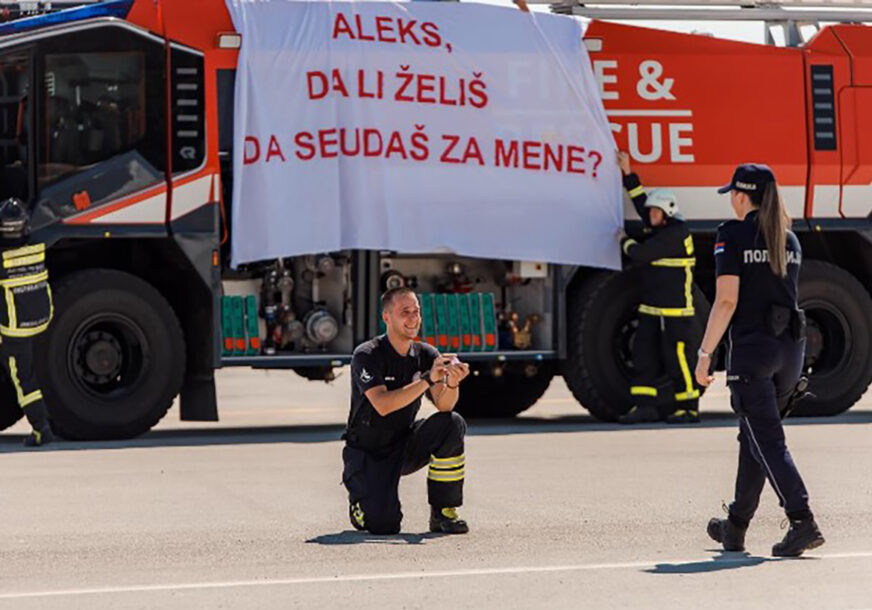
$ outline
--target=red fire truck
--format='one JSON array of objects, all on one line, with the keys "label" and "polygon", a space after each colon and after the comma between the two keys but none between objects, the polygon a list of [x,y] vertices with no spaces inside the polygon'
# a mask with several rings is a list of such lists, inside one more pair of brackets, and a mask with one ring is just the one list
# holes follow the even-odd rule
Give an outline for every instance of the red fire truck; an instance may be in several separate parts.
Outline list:
[{"label": "red fire truck", "polygon": [[[233,142],[234,77],[240,41],[222,0],[110,0],[57,10],[59,2],[4,3],[0,33],[0,198],[19,197],[31,207],[35,238],[47,242],[56,316],[39,343],[38,371],[57,432],[71,439],[127,438],[149,430],[179,396],[182,419],[217,420],[214,371],[225,366],[291,369],[310,379],[332,379],[333,369],[348,362],[354,345],[378,332],[378,296],[385,287],[406,284],[427,297],[440,336],[451,322],[438,303],[476,305],[474,334],[489,326],[489,345],[463,353],[477,373],[465,382],[459,409],[472,416],[513,416],[537,401],[555,375],[562,375],[580,403],[597,417],[611,421],[629,408],[630,352],[639,297],[637,271],[618,274],[594,269],[538,263],[371,251],[329,252],[229,268],[231,201]],[[864,393],[872,376],[872,225],[872,29],[846,22],[823,28],[804,42],[793,25],[810,20],[810,8],[788,13],[777,7],[738,7],[718,12],[718,18],[754,18],[788,26],[787,46],[748,44],[608,22],[612,15],[565,3],[559,9],[606,18],[589,23],[585,37],[616,140],[632,157],[646,184],[675,188],[696,237],[698,260],[694,297],[702,326],[713,287],[712,235],[730,208],[715,192],[738,162],[761,161],[774,166],[805,253],[800,295],[810,321],[807,363],[813,397],[797,410],[809,416],[846,411]],[[20,418],[9,382],[0,384],[0,429]],[[853,12],[820,11],[819,20],[864,19],[862,7]]]}]

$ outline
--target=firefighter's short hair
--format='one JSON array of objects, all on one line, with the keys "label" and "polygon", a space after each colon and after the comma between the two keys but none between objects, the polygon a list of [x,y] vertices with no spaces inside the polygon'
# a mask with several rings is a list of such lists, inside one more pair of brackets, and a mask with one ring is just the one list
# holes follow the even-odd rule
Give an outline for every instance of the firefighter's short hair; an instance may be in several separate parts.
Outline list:
[{"label": "firefighter's short hair", "polygon": [[395,298],[402,295],[407,294],[415,295],[415,292],[410,288],[406,286],[402,286],[398,287],[392,288],[383,293],[381,299],[382,311],[386,310],[392,303]]}]

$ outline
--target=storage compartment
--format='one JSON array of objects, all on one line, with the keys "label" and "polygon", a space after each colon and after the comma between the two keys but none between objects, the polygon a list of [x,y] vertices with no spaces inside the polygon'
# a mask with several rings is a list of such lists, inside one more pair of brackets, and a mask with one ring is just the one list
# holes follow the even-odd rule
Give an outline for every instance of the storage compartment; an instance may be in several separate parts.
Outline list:
[{"label": "storage compartment", "polygon": [[554,350],[554,267],[543,263],[486,260],[444,255],[398,255],[394,253],[343,252],[290,258],[244,267],[223,282],[222,313],[222,354],[227,364],[253,364],[269,361],[278,367],[283,360],[290,366],[337,366],[347,362],[356,344],[386,330],[380,312],[380,295],[389,288],[406,285],[416,291],[422,306],[421,338],[444,352],[458,352],[484,359],[514,353],[518,358],[529,352],[549,352]]},{"label": "storage compartment", "polygon": [[[545,263],[488,260],[451,256],[382,254],[379,263],[381,293],[391,287],[403,285],[412,288],[418,294],[422,310],[421,338],[444,352],[476,353],[522,351],[545,351],[554,349],[554,288],[553,267]],[[379,332],[385,331],[379,315]]]},{"label": "storage compartment", "polygon": [[268,263],[247,266],[237,279],[223,281],[224,293],[222,300],[222,353],[223,357],[240,356],[259,356],[348,354],[353,350],[351,256],[346,252],[283,259]]}]

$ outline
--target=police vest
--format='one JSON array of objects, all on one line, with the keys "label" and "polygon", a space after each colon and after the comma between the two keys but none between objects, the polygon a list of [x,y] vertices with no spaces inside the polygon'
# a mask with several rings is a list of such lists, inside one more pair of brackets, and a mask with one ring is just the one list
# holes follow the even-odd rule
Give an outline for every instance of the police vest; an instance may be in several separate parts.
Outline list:
[{"label": "police vest", "polygon": [[53,308],[50,287],[48,283],[48,272],[45,266],[45,244],[40,243],[2,251],[2,269],[0,269],[0,281],[6,306],[0,308],[0,335],[21,338],[34,336],[47,329],[53,313]]}]

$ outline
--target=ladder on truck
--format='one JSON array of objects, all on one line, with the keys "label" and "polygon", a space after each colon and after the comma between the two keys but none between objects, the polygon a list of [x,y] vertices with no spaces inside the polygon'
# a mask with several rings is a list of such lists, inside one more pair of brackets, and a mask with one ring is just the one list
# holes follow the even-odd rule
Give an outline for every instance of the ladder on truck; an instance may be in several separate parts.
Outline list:
[{"label": "ladder on truck", "polygon": [[24,18],[38,16],[66,9],[88,5],[96,4],[104,0],[18,0],[14,1],[6,0],[0,0],[0,22],[4,22]]},{"label": "ladder on truck", "polygon": [[766,43],[774,44],[773,30],[783,30],[785,46],[798,46],[805,42],[800,29],[811,26],[819,30],[821,22],[856,23],[872,22],[872,0],[635,0],[631,2],[616,0],[596,0],[592,3],[581,0],[526,0],[528,4],[549,5],[552,12],[602,20],[661,20],[684,21],[763,21],[766,26]]}]

